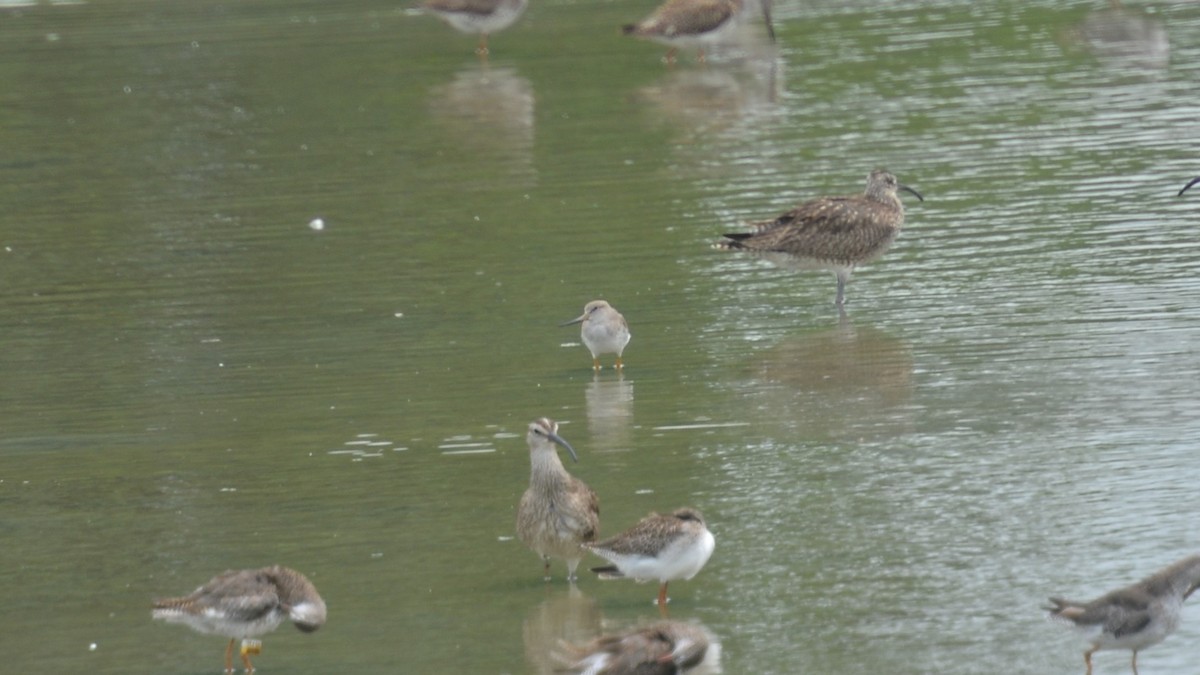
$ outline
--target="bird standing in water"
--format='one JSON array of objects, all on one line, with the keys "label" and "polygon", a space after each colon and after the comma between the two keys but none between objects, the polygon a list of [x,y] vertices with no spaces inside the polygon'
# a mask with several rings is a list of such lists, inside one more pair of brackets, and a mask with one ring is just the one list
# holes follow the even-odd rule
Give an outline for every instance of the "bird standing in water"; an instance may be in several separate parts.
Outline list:
[{"label": "bird standing in water", "polygon": [[1132,667],[1134,675],[1138,674],[1137,663],[1138,651],[1161,642],[1178,628],[1183,603],[1200,585],[1200,556],[1191,556],[1177,562],[1137,583],[1114,591],[1089,602],[1075,602],[1059,598],[1051,598],[1052,607],[1046,607],[1053,619],[1069,624],[1084,634],[1092,646],[1083,654],[1088,675],[1092,673],[1091,655],[1101,649],[1132,649]]},{"label": "bird standing in water", "polygon": [[488,41],[489,34],[502,30],[515,22],[526,9],[528,0],[426,0],[421,6],[425,11],[440,17],[460,32],[480,34],[480,41],[475,53],[484,58],[489,54]]},{"label": "bird standing in water", "polygon": [[591,569],[603,579],[631,578],[639,582],[655,580],[660,582],[657,604],[664,608],[667,602],[667,589],[669,581],[679,579],[690,579],[703,568],[714,550],[715,541],[698,510],[685,506],[668,515],[652,513],[624,532],[608,539],[583,546],[588,550],[610,561],[611,565]]},{"label": "bird standing in water", "polygon": [[[624,25],[621,30],[625,34],[648,39],[670,46],[664,61],[673,64],[678,48],[696,48],[698,52],[697,61],[705,61],[705,46],[721,42],[738,25],[746,10],[745,0],[667,0],[648,17],[637,23]],[[760,6],[770,40],[774,43],[775,37],[770,12],[771,0],[760,0]]]},{"label": "bird standing in water", "polygon": [[773,219],[750,224],[753,232],[725,234],[723,239],[715,244],[715,248],[751,252],[784,267],[827,269],[833,271],[837,279],[836,306],[843,307],[845,300],[845,286],[853,270],[859,265],[879,257],[891,246],[903,226],[905,211],[897,192],[904,189],[923,201],[923,197],[914,189],[899,183],[893,174],[878,168],[869,174],[865,192],[860,195],[818,198],[804,203]]},{"label": "bird standing in water", "polygon": [[203,633],[221,635],[230,638],[225,657],[225,673],[232,673],[234,643],[242,639],[241,656],[246,672],[254,671],[249,655],[261,653],[261,641],[252,638],[273,631],[285,620],[290,620],[303,632],[313,632],[322,626],[326,619],[326,605],[311,582],[303,574],[285,567],[274,566],[265,568],[227,572],[214,578],[187,596],[157,599],[153,602],[152,618],[172,623],[181,623]]},{"label": "bird standing in water", "polygon": [[575,451],[557,432],[558,424],[546,418],[540,418],[529,425],[526,438],[530,451],[531,470],[529,486],[518,504],[516,527],[519,538],[543,559],[545,579],[549,580],[550,558],[566,559],[568,567],[568,581],[575,581],[577,565],[587,553],[581,546],[596,539],[599,528],[599,500],[595,492],[584,483],[567,472],[557,454],[555,446],[560,445],[569,452],[574,461],[578,461]]},{"label": "bird standing in water", "polygon": [[616,355],[615,368],[619,370],[623,368],[622,356],[623,350],[631,338],[628,325],[624,317],[605,300],[594,300],[586,304],[582,315],[570,321],[560,324],[560,327],[582,323],[581,339],[593,356],[593,369],[597,371],[601,370],[599,355],[612,353]]}]

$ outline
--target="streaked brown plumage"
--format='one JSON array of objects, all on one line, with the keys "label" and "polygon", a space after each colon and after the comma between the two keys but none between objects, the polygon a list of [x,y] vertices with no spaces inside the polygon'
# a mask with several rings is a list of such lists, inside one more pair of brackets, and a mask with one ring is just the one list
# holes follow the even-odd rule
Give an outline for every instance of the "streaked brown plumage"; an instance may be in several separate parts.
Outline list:
[{"label": "streaked brown plumage", "polygon": [[[698,60],[704,61],[704,45],[718,42],[737,24],[745,7],[745,0],[667,0],[648,17],[635,24],[628,24],[622,27],[622,33],[652,40],[668,45],[670,49],[664,60],[672,62],[679,47],[696,47],[699,51]],[[761,6],[770,39],[774,42],[774,33],[770,15],[770,0],[761,0]]]},{"label": "streaked brown plumage", "polygon": [[663,621],[617,634],[603,636],[583,646],[566,648],[566,671],[585,675],[673,675],[693,669],[704,661],[710,646],[710,638],[705,630],[689,623],[676,621]]},{"label": "streaked brown plumage", "polygon": [[475,53],[485,57],[489,52],[487,39],[490,34],[506,28],[516,21],[526,9],[528,0],[426,0],[421,5],[422,9],[439,17],[461,32],[480,34],[480,42]]},{"label": "streaked brown plumage", "polygon": [[311,582],[300,572],[281,566],[272,566],[259,569],[229,571],[212,579],[187,596],[156,599],[153,604],[152,618],[174,623],[182,623],[200,632],[230,637],[225,657],[225,673],[233,673],[232,656],[235,641],[242,638],[241,657],[247,672],[255,670],[248,655],[261,653],[261,642],[248,639],[274,630],[286,619],[291,620],[300,631],[311,632],[321,627],[326,619],[326,605]]},{"label": "streaked brown plumage", "polygon": [[563,466],[555,450],[555,444],[563,446],[578,462],[574,449],[557,434],[558,424],[546,418],[540,418],[529,425],[526,439],[530,449],[531,472],[529,486],[522,497],[518,506],[516,527],[519,538],[543,559],[545,578],[549,579],[550,558],[560,558],[566,560],[568,567],[568,580],[575,580],[577,566],[586,553],[581,544],[595,540],[599,530],[599,500],[595,492],[580,480],[570,475]]},{"label": "streaked brown plumage", "polygon": [[655,580],[661,583],[657,601],[660,607],[666,606],[668,582],[678,579],[690,579],[704,567],[713,552],[715,541],[700,512],[694,508],[684,507],[667,514],[651,513],[626,531],[603,541],[583,545],[587,549],[610,561],[613,565],[591,568],[603,579],[630,578],[640,582]]},{"label": "streaked brown plumage", "polygon": [[1052,618],[1068,623],[1083,633],[1092,646],[1083,654],[1088,675],[1092,673],[1091,655],[1101,649],[1132,649],[1132,672],[1137,675],[1137,652],[1162,641],[1178,627],[1183,603],[1200,585],[1200,556],[1191,556],[1173,564],[1135,584],[1109,593],[1090,602],[1075,602],[1059,598],[1051,598],[1052,607],[1046,607]]},{"label": "streaked brown plumage", "polygon": [[835,304],[843,306],[845,285],[856,266],[877,258],[890,247],[903,225],[905,212],[897,191],[903,189],[924,200],[914,189],[898,183],[894,175],[877,168],[869,174],[865,192],[860,195],[818,198],[804,203],[773,219],[751,224],[753,232],[727,234],[715,246],[720,249],[749,251],[786,267],[829,269],[835,273],[838,284]]}]

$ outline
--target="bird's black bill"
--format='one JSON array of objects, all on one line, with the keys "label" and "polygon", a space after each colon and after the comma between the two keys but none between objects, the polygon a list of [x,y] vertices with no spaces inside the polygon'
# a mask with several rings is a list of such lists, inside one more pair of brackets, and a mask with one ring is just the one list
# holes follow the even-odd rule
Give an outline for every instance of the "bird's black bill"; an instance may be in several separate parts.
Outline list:
[{"label": "bird's black bill", "polygon": [[904,185],[897,185],[898,189],[906,191],[912,194],[917,197],[920,201],[924,201],[922,195],[912,188]]},{"label": "bird's black bill", "polygon": [[1180,190],[1177,196],[1181,196],[1191,187],[1200,181],[1200,176],[1192,180]]},{"label": "bird's black bill", "polygon": [[578,459],[576,452],[570,444],[566,440],[554,433],[551,433],[547,435],[550,440],[564,447],[569,453],[573,460],[577,463]]}]

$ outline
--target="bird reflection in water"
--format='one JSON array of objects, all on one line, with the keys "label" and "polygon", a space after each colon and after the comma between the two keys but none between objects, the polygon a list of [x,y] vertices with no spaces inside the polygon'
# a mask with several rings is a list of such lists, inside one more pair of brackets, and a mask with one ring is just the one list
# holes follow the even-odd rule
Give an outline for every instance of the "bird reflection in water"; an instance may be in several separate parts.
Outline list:
[{"label": "bird reflection in water", "polygon": [[1139,9],[1127,9],[1117,0],[1112,0],[1108,7],[1089,13],[1078,26],[1067,33],[1067,41],[1081,44],[1110,66],[1141,71],[1160,71],[1168,68],[1170,60],[1170,44],[1164,20]]},{"label": "bird reflection in water", "polygon": [[562,662],[556,657],[562,643],[583,643],[602,631],[603,614],[593,599],[582,592],[573,584],[564,592],[554,587],[547,587],[547,597],[531,609],[523,623],[522,630],[526,659],[536,673],[543,675],[562,672]]},{"label": "bird reflection in water", "polygon": [[589,643],[577,646],[564,643],[560,657],[567,672],[583,675],[674,675],[678,673],[701,675],[721,672],[720,657],[720,644],[712,633],[700,624],[681,621],[660,621],[654,623],[599,637]]},{"label": "bird reflection in water", "polygon": [[429,110],[435,124],[446,133],[451,145],[463,155],[476,158],[476,166],[498,165],[503,170],[491,170],[486,181],[499,187],[529,187],[536,184],[536,172],[533,162],[533,151],[535,128],[535,99],[531,82],[510,67],[480,67],[475,65],[461,69],[450,82],[435,87],[430,91]]},{"label": "bird reflection in water", "polygon": [[619,374],[615,379],[596,375],[585,389],[586,413],[589,431],[591,435],[593,449],[600,451],[615,451],[632,449],[631,432],[633,421],[634,392],[632,383]]},{"label": "bird reflection in water", "polygon": [[772,415],[784,415],[807,428],[823,431],[834,437],[861,437],[865,432],[889,434],[903,432],[897,425],[906,426],[910,417],[902,412],[911,399],[913,391],[913,356],[907,344],[873,328],[855,326],[844,315],[835,328],[811,334],[787,339],[761,353],[753,368],[754,376],[771,407],[784,409]]},{"label": "bird reflection in water", "polygon": [[681,131],[681,141],[691,142],[728,134],[740,138],[756,126],[757,116],[772,111],[782,89],[782,63],[772,45],[762,45],[751,42],[744,50],[726,61],[705,68],[683,69],[666,72],[654,83],[641,87],[632,94],[632,99],[655,111],[654,119],[664,121]]}]

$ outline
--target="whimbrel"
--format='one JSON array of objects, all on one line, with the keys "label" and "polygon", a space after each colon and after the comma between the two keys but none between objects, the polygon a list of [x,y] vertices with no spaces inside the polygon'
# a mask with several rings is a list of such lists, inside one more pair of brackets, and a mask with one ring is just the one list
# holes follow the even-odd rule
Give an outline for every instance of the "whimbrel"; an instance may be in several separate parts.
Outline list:
[{"label": "whimbrel", "polygon": [[1092,647],[1083,654],[1088,675],[1092,673],[1091,655],[1101,649],[1132,649],[1132,672],[1137,675],[1137,651],[1161,642],[1179,626],[1182,604],[1200,584],[1200,556],[1190,556],[1171,565],[1136,584],[1116,590],[1089,602],[1074,602],[1058,598],[1051,598],[1054,607],[1046,607],[1052,618],[1070,624],[1085,635]]},{"label": "whimbrel", "polygon": [[549,580],[550,561],[552,557],[566,560],[568,567],[568,581],[575,581],[577,566],[587,552],[580,545],[594,540],[599,530],[599,500],[595,492],[584,483],[567,472],[554,449],[556,444],[565,448],[576,462],[578,457],[571,445],[557,434],[558,424],[546,418],[540,418],[529,425],[526,438],[530,451],[531,470],[529,486],[518,505],[516,527],[519,538],[543,559],[545,578]]},{"label": "whimbrel", "polygon": [[225,673],[233,673],[233,646],[238,639],[242,640],[240,653],[246,672],[254,671],[249,655],[261,653],[261,641],[252,638],[275,630],[285,619],[293,622],[300,631],[311,632],[321,627],[326,621],[326,605],[311,582],[303,574],[285,567],[273,566],[259,569],[229,571],[212,579],[189,595],[181,597],[156,599],[153,604],[152,617],[166,622],[183,624],[203,633],[220,635],[230,638],[225,657]]},{"label": "whimbrel", "polygon": [[804,203],[773,219],[751,224],[753,232],[727,234],[715,246],[720,249],[750,251],[782,266],[806,269],[830,269],[837,278],[836,305],[844,306],[846,284],[855,267],[881,256],[894,241],[904,223],[904,208],[897,192],[904,189],[923,201],[923,197],[913,188],[899,184],[895,176],[878,168],[869,174],[865,192],[860,195],[837,197],[822,197]]},{"label": "whimbrel", "polygon": [[616,354],[615,368],[619,370],[623,368],[622,356],[623,350],[631,338],[627,322],[623,316],[605,300],[595,300],[586,304],[582,315],[559,326],[567,326],[582,322],[581,337],[583,342],[593,356],[593,369],[599,371],[601,367],[598,357],[603,354]]},{"label": "whimbrel", "polygon": [[624,532],[613,537],[593,544],[585,544],[585,548],[610,561],[613,565],[591,568],[603,579],[630,578],[640,582],[658,580],[660,585],[657,603],[661,607],[667,603],[667,589],[669,581],[680,579],[691,579],[707,562],[713,551],[715,542],[699,511],[685,506],[668,515],[652,513]]}]

